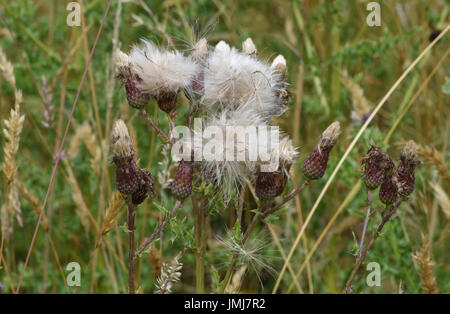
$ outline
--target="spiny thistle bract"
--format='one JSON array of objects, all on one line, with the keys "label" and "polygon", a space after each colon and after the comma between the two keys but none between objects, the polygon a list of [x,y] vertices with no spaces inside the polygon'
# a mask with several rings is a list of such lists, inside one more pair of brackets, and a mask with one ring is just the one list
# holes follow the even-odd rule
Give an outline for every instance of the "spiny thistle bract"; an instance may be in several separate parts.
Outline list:
[{"label": "spiny thistle bract", "polygon": [[365,157],[361,161],[361,165],[363,172],[363,178],[365,186],[369,190],[373,190],[377,188],[381,185],[386,175],[393,170],[395,166],[393,161],[387,153],[382,151],[379,147],[372,146],[369,150]]},{"label": "spiny thistle bract", "polygon": [[330,151],[335,146],[338,137],[340,133],[340,124],[336,121],[329,126],[322,134],[319,139],[319,143],[318,144],[313,151],[304,162],[302,169],[304,174],[308,179],[312,180],[316,180],[322,178],[326,170]]},{"label": "spiny thistle bract", "polygon": [[188,161],[181,160],[179,164],[177,172],[175,177],[171,185],[171,190],[174,195],[177,199],[183,199],[190,195],[192,191],[193,167],[193,163]]},{"label": "spiny thistle bract", "polygon": [[380,201],[386,205],[388,205],[392,204],[397,200],[398,196],[398,190],[397,186],[393,180],[393,176],[386,175],[383,180],[383,181],[380,186],[379,195],[379,197]]},{"label": "spiny thistle bract", "polygon": [[414,141],[408,141],[402,151],[400,158],[400,163],[396,171],[396,178],[398,186],[398,193],[404,197],[408,196],[414,191],[415,185],[415,178],[414,173],[416,166],[421,163],[417,155],[418,147]]}]

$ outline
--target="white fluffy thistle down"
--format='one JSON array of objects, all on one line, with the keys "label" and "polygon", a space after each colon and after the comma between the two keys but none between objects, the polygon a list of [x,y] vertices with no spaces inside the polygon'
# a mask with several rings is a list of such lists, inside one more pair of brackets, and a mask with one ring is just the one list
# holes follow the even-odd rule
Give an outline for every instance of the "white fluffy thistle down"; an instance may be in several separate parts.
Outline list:
[{"label": "white fluffy thistle down", "polygon": [[115,121],[112,133],[112,142],[113,152],[115,156],[122,157],[128,157],[132,155],[132,140],[127,127],[123,121],[119,119],[119,120]]},{"label": "white fluffy thistle down", "polygon": [[189,58],[177,51],[172,51],[160,49],[150,42],[143,40],[143,46],[133,46],[129,57],[132,71],[141,79],[139,86],[141,90],[155,97],[168,93],[177,93],[180,89],[189,88],[199,70],[199,66]]},{"label": "white fluffy thistle down", "polygon": [[255,57],[257,56],[257,49],[251,38],[247,38],[242,44],[242,51],[248,55]]},{"label": "white fluffy thistle down", "polygon": [[278,55],[273,61],[271,65],[272,68],[274,69],[284,78],[287,70],[286,61],[283,55]]},{"label": "white fluffy thistle down", "polygon": [[[247,133],[247,127],[265,126],[265,121],[261,119],[258,115],[245,109],[239,109],[235,110],[224,110],[218,113],[205,116],[203,120],[204,130],[210,130],[214,132],[213,136],[203,132],[203,137],[194,135],[194,146],[198,146],[202,145],[203,149],[202,161],[198,163],[200,167],[203,178],[208,182],[222,187],[221,189],[226,197],[230,196],[230,191],[237,187],[241,183],[245,181],[249,182],[252,181],[258,160],[256,145],[254,141],[249,138],[253,135]],[[200,139],[201,143],[197,143]]]},{"label": "white fluffy thistle down", "polygon": [[124,77],[126,77],[130,75],[130,60],[128,55],[120,50],[121,49],[117,49],[114,56],[115,62],[116,70],[118,74]]},{"label": "white fluffy thistle down", "polygon": [[190,56],[194,62],[196,62],[202,64],[204,63],[208,53],[208,44],[206,38],[202,38],[196,42],[193,47],[192,52]]},{"label": "white fluffy thistle down", "polygon": [[[283,87],[282,75],[279,74],[276,69],[265,63],[260,61],[248,54],[240,52],[222,41],[216,45],[214,50],[209,56],[205,70],[204,77],[204,92],[202,100],[202,104],[204,109],[211,112],[217,111],[225,108],[230,109],[235,109],[243,107],[258,114],[263,118],[267,120],[275,116],[282,114],[285,110],[284,106],[280,105],[278,98]],[[253,43],[248,42],[243,46],[247,51]]]}]

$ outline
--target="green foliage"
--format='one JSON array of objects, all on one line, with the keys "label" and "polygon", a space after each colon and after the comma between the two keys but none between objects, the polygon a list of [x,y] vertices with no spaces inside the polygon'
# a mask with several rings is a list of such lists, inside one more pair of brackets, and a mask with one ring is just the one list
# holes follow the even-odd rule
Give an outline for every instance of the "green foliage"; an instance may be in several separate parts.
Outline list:
[{"label": "green foliage", "polygon": [[[234,252],[240,251],[237,266],[247,265],[248,269],[243,279],[241,292],[270,293],[284,261],[275,240],[287,255],[319,194],[361,126],[352,120],[352,94],[340,81],[340,72],[346,70],[354,82],[361,87],[371,110],[425,47],[432,29],[442,29],[449,10],[449,1],[385,1],[382,5],[382,27],[368,27],[365,23],[365,3],[358,1],[292,1],[288,0],[272,1],[168,1],[159,1],[123,2],[118,26],[115,21],[119,1],[114,1],[95,52],[90,74],[86,77],[65,146],[67,153],[80,125],[87,122],[93,133],[95,146],[103,153],[99,162],[82,140],[76,154],[68,157],[59,166],[45,209],[50,229],[39,231],[21,287],[23,293],[67,293],[64,278],[66,265],[74,260],[82,267],[81,287],[68,288],[72,293],[125,293],[127,282],[128,229],[125,208],[118,214],[114,227],[103,238],[103,247],[96,247],[105,213],[115,187],[115,174],[109,149],[111,125],[115,119],[122,118],[132,127],[140,166],[148,168],[155,179],[156,198],[139,206],[136,212],[136,241],[138,247],[169,214],[175,203],[170,191],[158,178],[165,171],[171,179],[174,174],[171,159],[161,153],[164,141],[136,112],[127,106],[125,92],[121,82],[108,83],[114,76],[111,60],[113,50],[114,27],[118,27],[118,46],[126,52],[143,37],[166,47],[190,50],[194,40],[206,35],[212,45],[223,39],[238,48],[248,36],[252,37],[261,58],[270,62],[279,53],[287,59],[289,88],[293,95],[287,113],[273,123],[296,140],[300,153],[298,162],[291,167],[297,171],[277,202],[303,180],[300,170],[302,162],[315,146],[322,131],[334,120],[341,121],[342,134],[337,145],[331,152],[325,177],[312,183],[300,194],[298,205],[294,199],[258,224],[247,245],[242,245],[243,236],[254,216],[261,213],[251,191],[247,191],[241,223],[237,221],[239,190],[235,190],[226,201],[221,196],[221,186],[206,185],[201,178],[195,178],[193,191],[200,200],[209,199],[206,227],[206,292],[217,292]],[[106,7],[105,1],[84,0],[85,23],[89,28],[85,45],[82,27],[67,27],[65,1],[12,1],[0,0],[8,25],[0,24],[0,45],[14,66],[16,81],[25,98],[20,110],[26,117],[16,161],[18,166],[18,179],[38,201],[38,209],[43,204],[54,160],[87,60],[87,51],[91,48]],[[389,143],[382,143],[396,119],[448,48],[448,33],[399,87],[366,130],[343,164],[305,230],[304,237],[292,256],[291,265],[296,272],[330,220],[361,177],[360,161],[371,145],[377,145],[399,159],[401,143],[412,138],[420,145],[433,147],[448,157],[448,97],[450,93],[449,64],[446,60],[397,126]],[[449,259],[447,220],[429,183],[440,184],[448,195],[448,188],[430,164],[424,163],[417,169],[415,193],[400,208],[397,216],[386,225],[367,257],[367,262],[376,261],[382,266],[382,287],[366,287],[364,264],[354,281],[354,291],[364,293],[398,293],[400,284],[406,293],[421,293],[420,274],[411,257],[421,243],[421,232],[430,239],[440,293],[448,293],[449,272],[444,269]],[[299,280],[304,292],[312,284],[316,293],[340,293],[353,267],[367,207],[367,195],[362,187],[347,204],[322,241]],[[138,258],[138,284],[144,293],[153,293],[156,281],[151,250],[161,251],[163,263],[182,251],[182,285],[174,285],[175,294],[195,292],[195,254],[196,250],[192,202],[189,197],[152,244]],[[8,268],[0,266],[0,280],[6,293],[17,285],[37,220],[35,205],[20,195],[23,228],[12,218],[13,233],[5,239],[3,254]],[[14,89],[1,77],[0,82],[0,122],[2,130],[14,102]],[[88,221],[88,228],[83,227],[80,207],[68,182],[68,173],[72,168],[89,213],[84,219]],[[51,92],[50,104],[56,124],[55,129],[44,127],[43,84],[44,75]],[[371,233],[379,223],[382,205],[375,196],[368,229]],[[179,100],[176,124],[183,124],[189,109],[183,95]],[[0,208],[5,204],[8,184],[1,174],[0,187]],[[155,118],[162,130],[169,131],[169,121],[160,110]],[[293,278],[286,272],[279,288],[280,292],[287,292]],[[303,65],[302,92],[297,96],[300,60]],[[5,139],[0,137],[0,170],[3,166]],[[147,113],[153,117],[156,105],[153,99],[147,106]],[[266,222],[273,226],[277,239],[268,234]],[[96,122],[93,90],[98,110],[100,126]],[[299,116],[295,116],[297,99],[300,105]],[[167,157],[169,169],[165,169],[163,161]],[[404,19],[397,10],[405,12]],[[101,144],[99,126],[103,137]]]}]

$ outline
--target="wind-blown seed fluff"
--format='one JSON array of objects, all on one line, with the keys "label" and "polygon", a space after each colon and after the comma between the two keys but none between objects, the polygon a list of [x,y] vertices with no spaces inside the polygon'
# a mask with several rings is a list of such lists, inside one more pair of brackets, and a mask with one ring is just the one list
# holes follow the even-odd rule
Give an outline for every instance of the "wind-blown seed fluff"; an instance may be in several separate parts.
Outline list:
[{"label": "wind-blown seed fluff", "polygon": [[147,41],[143,41],[143,46],[134,46],[130,54],[130,61],[132,70],[142,81],[138,84],[142,90],[156,97],[166,93],[173,93],[190,86],[200,67],[190,59],[185,57],[179,51],[173,51],[163,50],[157,47],[153,44]]},{"label": "wind-blown seed fluff", "polygon": [[242,51],[248,55],[255,57],[257,56],[257,49],[251,38],[248,38],[243,42],[242,47]]},{"label": "wind-blown seed fluff", "polygon": [[226,43],[220,42],[216,47],[214,51],[210,54],[204,76],[204,95],[202,101],[204,108],[209,111],[216,111],[224,108],[233,109],[244,107],[258,113],[266,119],[282,114],[286,108],[277,104],[277,96],[283,85],[280,74],[274,69],[268,65],[247,54],[240,52],[234,48],[230,48]]},{"label": "wind-blown seed fluff", "polygon": [[277,71],[283,77],[285,77],[287,70],[286,61],[283,55],[278,55],[273,61],[271,65],[271,67]]},{"label": "wind-blown seed fluff", "polygon": [[[254,172],[257,162],[256,160],[252,161],[249,159],[251,146],[256,144],[247,139],[243,141],[239,139],[240,132],[247,127],[265,125],[263,120],[257,115],[244,109],[234,111],[232,110],[225,110],[216,115],[211,115],[207,116],[204,122],[205,129],[211,126],[217,128],[224,137],[224,138],[219,137],[203,140],[203,148],[206,144],[210,147],[223,146],[223,161],[215,159],[213,160],[205,160],[201,162],[201,166],[204,176],[217,185],[223,185],[226,191],[237,186],[244,181],[250,180],[252,171]],[[234,152],[233,156],[234,161],[227,159],[226,152]],[[239,156],[244,156],[244,161],[238,161]],[[238,134],[237,138],[232,138],[234,134]]]},{"label": "wind-blown seed fluff", "polygon": [[114,56],[115,61],[116,71],[123,76],[127,77],[130,73],[130,60],[128,55],[123,52],[119,49],[117,49]]}]

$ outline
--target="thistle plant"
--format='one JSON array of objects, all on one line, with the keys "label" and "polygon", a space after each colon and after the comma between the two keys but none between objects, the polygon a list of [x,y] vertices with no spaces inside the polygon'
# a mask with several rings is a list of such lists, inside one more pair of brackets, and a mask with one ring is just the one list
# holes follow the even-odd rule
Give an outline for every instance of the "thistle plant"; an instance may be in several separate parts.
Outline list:
[{"label": "thistle plant", "polygon": [[[243,42],[241,51],[221,41],[214,47],[209,47],[206,39],[202,38],[194,44],[188,56],[176,50],[164,49],[146,41],[134,46],[129,54],[120,51],[116,51],[117,78],[123,81],[128,102],[131,107],[141,111],[147,121],[169,145],[180,144],[183,150],[172,156],[179,158],[177,170],[170,184],[171,195],[178,200],[168,216],[144,242],[132,259],[130,250],[130,269],[134,267],[133,261],[144,252],[188,197],[192,196],[195,231],[197,292],[204,293],[204,259],[206,247],[206,224],[210,202],[206,195],[195,192],[201,186],[210,186],[215,194],[227,203],[235,192],[241,191],[240,199],[244,200],[247,185],[253,185],[259,208],[239,241],[243,246],[259,222],[280,208],[306,187],[310,180],[317,180],[324,176],[331,150],[335,145],[340,132],[340,122],[334,122],[322,134],[316,147],[306,160],[302,168],[307,180],[303,184],[276,203],[275,199],[283,194],[289,180],[291,167],[299,154],[288,135],[282,134],[281,139],[269,148],[265,155],[249,158],[258,144],[250,140],[249,135],[236,141],[233,134],[254,126],[269,129],[269,136],[278,135],[273,121],[287,110],[291,93],[288,89],[286,59],[281,55],[277,56],[270,65],[258,59],[257,47],[249,37]],[[129,209],[130,248],[134,248],[133,232],[135,207],[153,193],[153,180],[150,172],[137,166],[129,135],[123,122],[118,120],[113,131],[114,163],[116,167],[116,187],[125,196]],[[188,137],[178,138],[175,131],[174,118],[177,114],[177,97],[182,92],[191,103],[185,124],[194,136],[194,142]],[[170,136],[147,115],[146,110],[150,99],[154,99],[161,110],[167,114],[170,127]],[[201,131],[192,126],[193,117],[200,118],[205,129],[214,128],[227,136],[231,133],[234,141],[229,141],[217,136],[205,140]],[[197,157],[196,145],[208,145],[215,148],[212,157],[217,157],[218,148],[223,148],[227,158]],[[224,291],[233,272],[240,250],[235,250],[220,291]],[[134,289],[130,278],[130,292]],[[204,198],[198,205],[199,196]],[[269,168],[274,161],[275,167]]]},{"label": "thistle plant", "polygon": [[[364,182],[369,195],[368,199],[369,205],[362,233],[359,251],[355,266],[346,283],[345,288],[345,292],[352,292],[352,282],[357,272],[375,241],[379,236],[384,226],[394,215],[403,201],[407,201],[409,196],[414,190],[414,173],[416,166],[421,163],[417,155],[418,147],[414,141],[408,141],[404,147],[400,155],[400,162],[397,166],[392,159],[386,152],[382,152],[380,148],[376,147],[371,147],[367,154],[361,161]],[[370,213],[371,203],[371,191],[379,187],[379,200],[385,205],[385,209],[381,212],[381,220],[378,226],[373,232],[372,236],[364,250],[363,248],[365,236],[367,230]]]},{"label": "thistle plant", "polygon": [[128,271],[129,279],[129,293],[134,295],[135,289],[135,241],[134,237],[135,227],[135,217],[137,206],[143,202],[148,197],[152,198],[154,193],[153,184],[153,179],[151,173],[145,169],[139,168],[136,163],[131,137],[125,124],[122,120],[117,120],[114,125],[112,134],[113,158],[112,160],[116,167],[116,186],[118,191],[123,194],[128,206],[128,222],[129,244],[129,267]]}]

